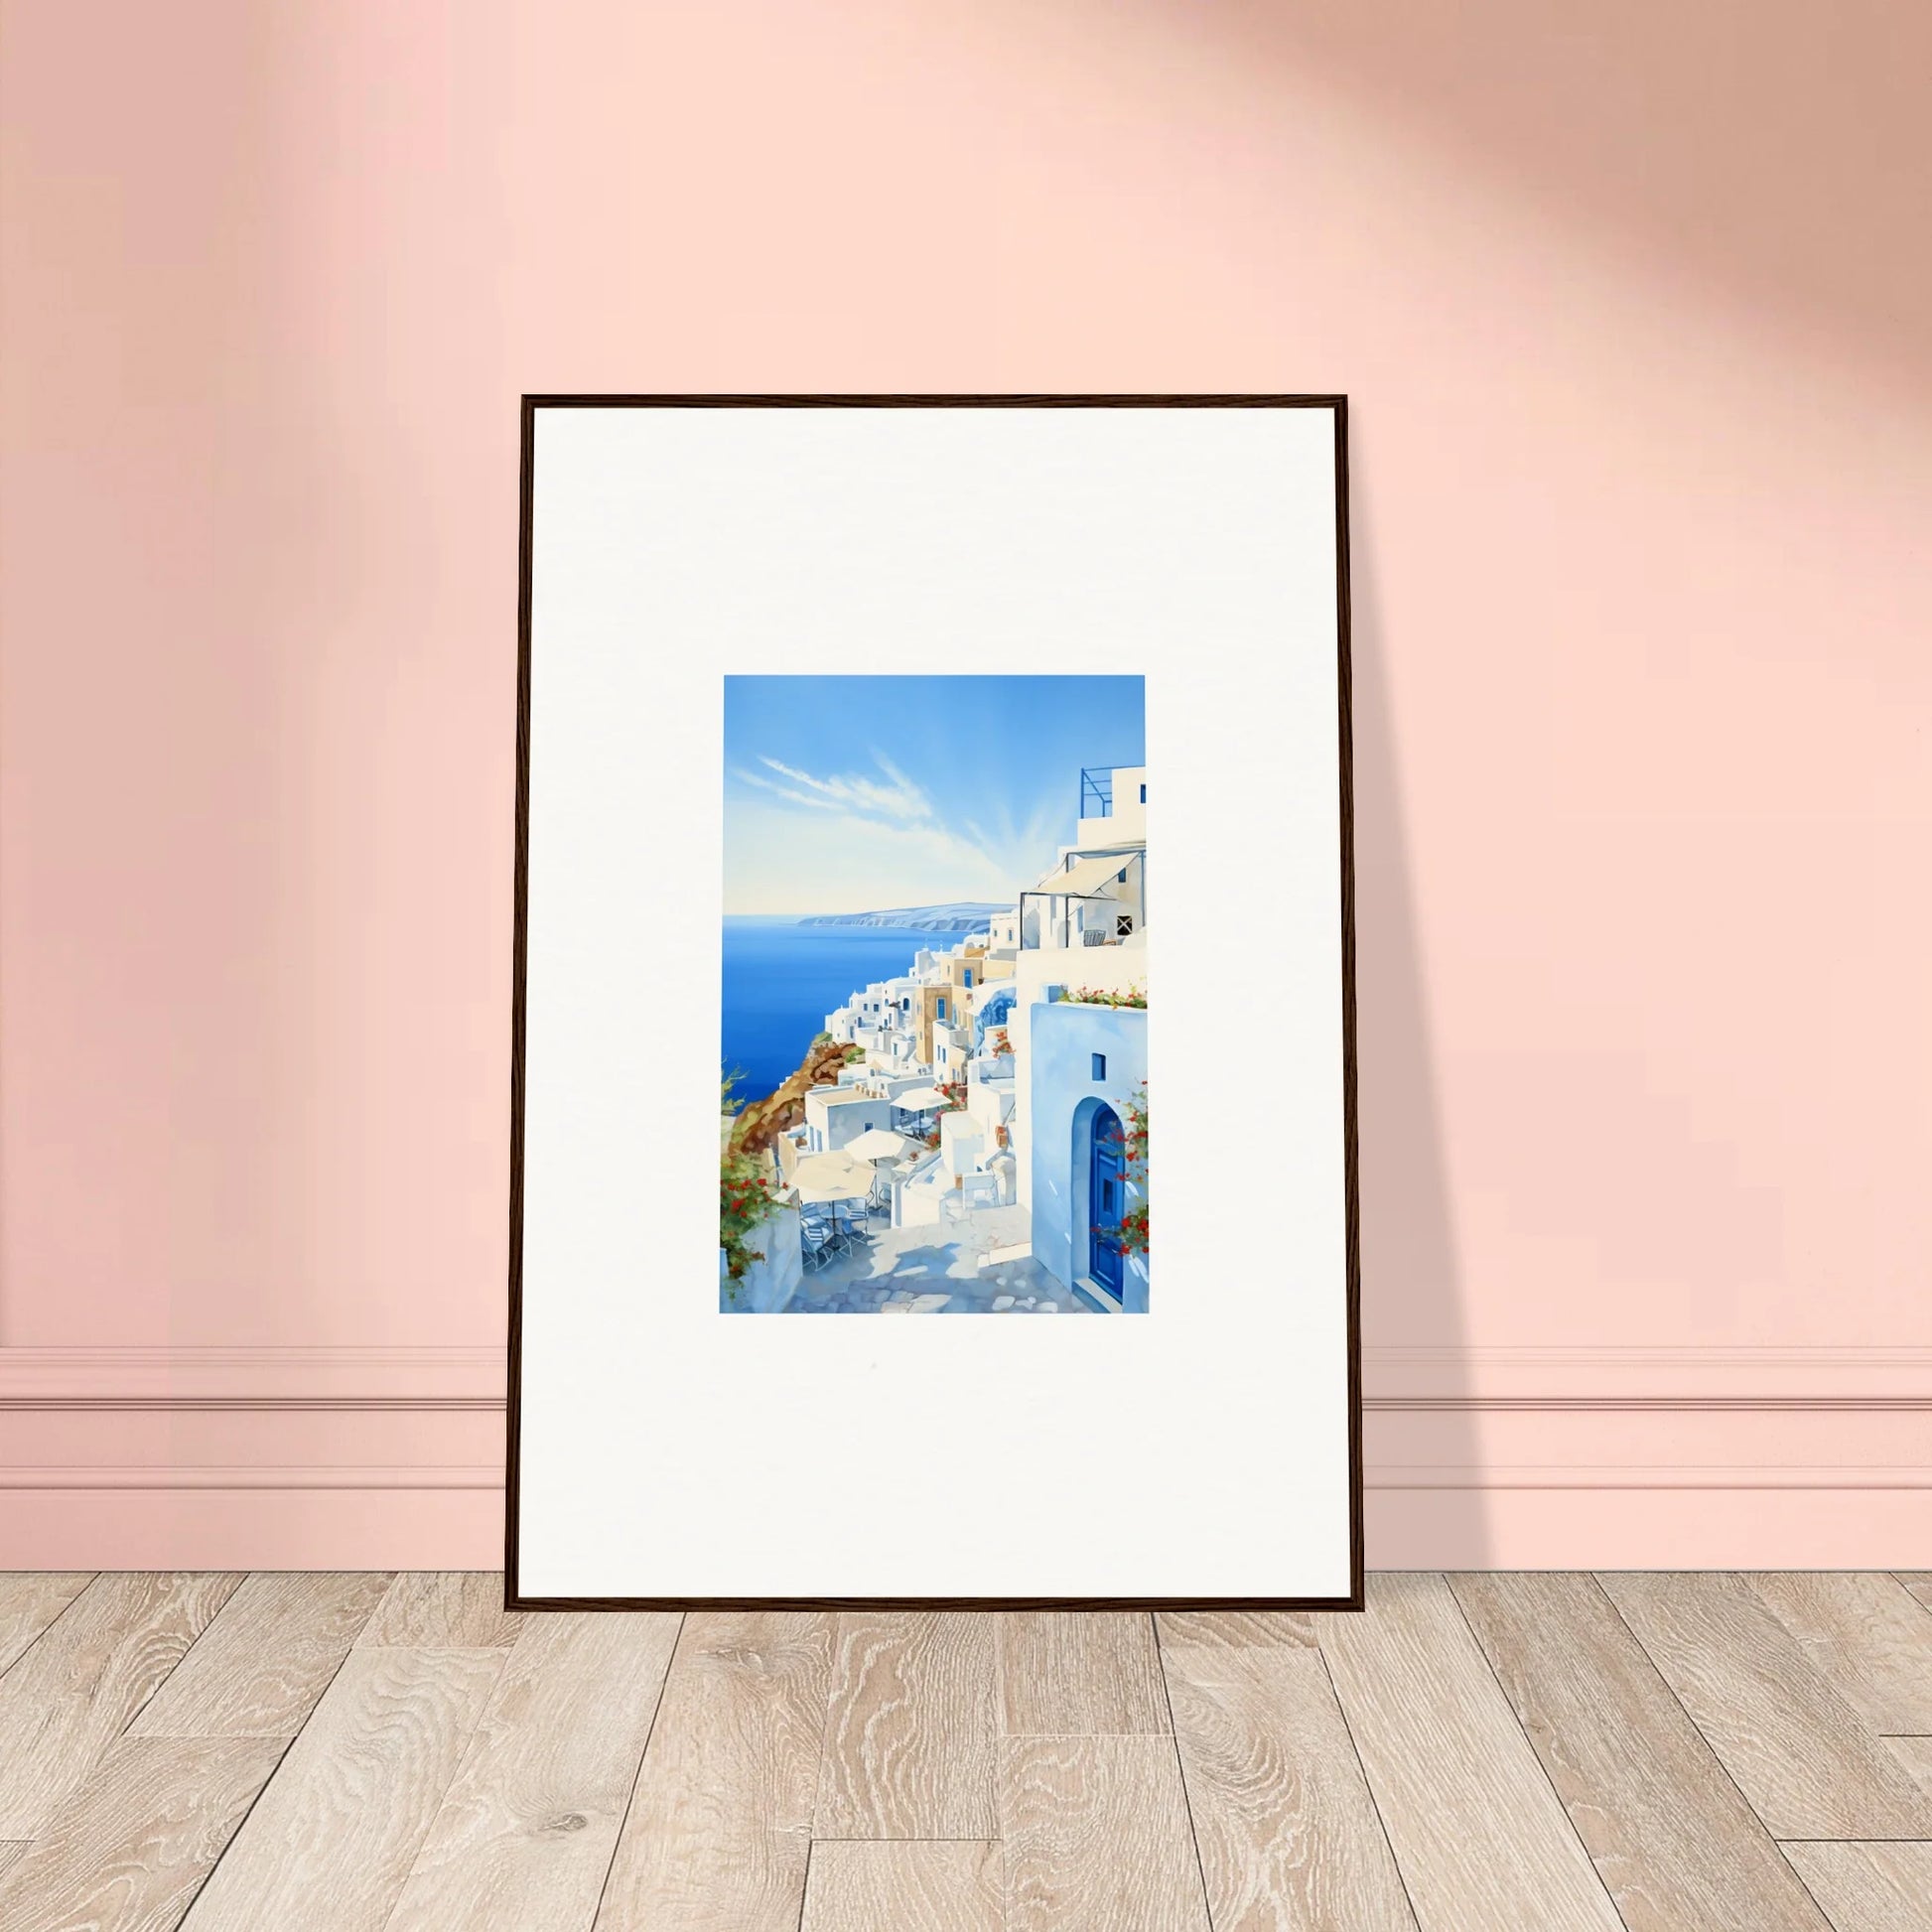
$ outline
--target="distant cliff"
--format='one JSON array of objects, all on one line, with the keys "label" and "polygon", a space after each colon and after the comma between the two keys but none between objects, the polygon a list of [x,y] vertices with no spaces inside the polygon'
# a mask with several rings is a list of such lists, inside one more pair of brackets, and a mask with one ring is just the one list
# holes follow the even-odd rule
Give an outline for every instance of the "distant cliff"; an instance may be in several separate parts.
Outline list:
[{"label": "distant cliff", "polygon": [[798,921],[800,925],[893,928],[921,931],[961,933],[983,929],[992,916],[1014,910],[1011,903],[961,901],[932,905],[805,917]]}]

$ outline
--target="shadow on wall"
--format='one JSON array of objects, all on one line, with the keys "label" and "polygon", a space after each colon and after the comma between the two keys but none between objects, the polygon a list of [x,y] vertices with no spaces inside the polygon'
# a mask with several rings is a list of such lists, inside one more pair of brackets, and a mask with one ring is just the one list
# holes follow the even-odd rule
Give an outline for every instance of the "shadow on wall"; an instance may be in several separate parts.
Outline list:
[{"label": "shadow on wall", "polygon": [[1621,7],[1559,7],[1542,0],[1475,0],[1448,9],[1402,0],[1267,0],[1267,4],[1186,12],[1185,35],[1211,33],[1250,69],[1271,63],[1334,88],[1544,208],[1553,222],[1586,229],[1766,319],[1810,335],[1893,380],[1932,389],[1932,252],[1919,241],[1932,176],[1932,117],[1925,112],[1925,76],[1932,71],[1932,9],[1885,0],[1631,0]]},{"label": "shadow on wall", "polygon": [[1403,1392],[1416,1386],[1417,1363],[1391,1357],[1424,1346],[1436,1362],[1465,1371],[1468,1341],[1464,1298],[1445,1158],[1442,1113],[1425,992],[1427,977],[1401,797],[1387,646],[1376,590],[1372,515],[1358,465],[1352,464],[1350,515],[1358,1124],[1360,1187],[1365,1492],[1368,1566],[1377,1567],[1378,1538],[1409,1562],[1480,1567],[1491,1554],[1484,1498],[1469,1482],[1479,1459],[1471,1388],[1434,1378],[1431,1408],[1403,1407]]}]

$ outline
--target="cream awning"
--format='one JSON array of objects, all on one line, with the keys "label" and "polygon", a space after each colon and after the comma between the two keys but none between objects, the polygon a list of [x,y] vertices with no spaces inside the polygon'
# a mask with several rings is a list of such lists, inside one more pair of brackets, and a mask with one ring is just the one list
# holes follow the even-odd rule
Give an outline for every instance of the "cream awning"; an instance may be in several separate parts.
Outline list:
[{"label": "cream awning", "polygon": [[841,1151],[854,1160],[872,1162],[889,1159],[897,1160],[911,1150],[913,1144],[903,1137],[885,1129],[871,1129],[860,1135]]},{"label": "cream awning", "polygon": [[1136,855],[1130,852],[1111,855],[1078,859],[1063,871],[1044,875],[1035,888],[1036,892],[1073,897],[1101,897],[1102,888],[1113,883]]}]

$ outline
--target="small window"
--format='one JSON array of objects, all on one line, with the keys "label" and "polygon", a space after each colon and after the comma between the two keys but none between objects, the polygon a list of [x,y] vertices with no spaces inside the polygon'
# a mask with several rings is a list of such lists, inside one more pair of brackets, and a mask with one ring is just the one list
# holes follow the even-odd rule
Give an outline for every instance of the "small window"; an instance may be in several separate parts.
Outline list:
[{"label": "small window", "polygon": [[1096,1052],[1091,1055],[1091,1076],[1094,1082],[1104,1082],[1107,1076],[1107,1063],[1105,1054]]},{"label": "small window", "polygon": [[1147,786],[1144,782],[1139,785],[1139,802],[1144,806],[1147,801]]},{"label": "small window", "polygon": [[973,985],[973,973],[971,968],[965,968],[963,975],[963,984],[965,989],[970,990]]},{"label": "small window", "polygon": [[946,1018],[946,1000],[942,997],[936,1001],[936,1016],[938,1020],[943,1022]]}]

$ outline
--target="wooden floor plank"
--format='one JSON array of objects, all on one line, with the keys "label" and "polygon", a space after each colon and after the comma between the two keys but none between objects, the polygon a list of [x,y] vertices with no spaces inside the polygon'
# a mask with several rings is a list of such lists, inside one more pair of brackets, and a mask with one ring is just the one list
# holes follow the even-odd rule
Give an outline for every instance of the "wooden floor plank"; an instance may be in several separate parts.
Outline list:
[{"label": "wooden floor plank", "polygon": [[1869,1573],[1771,1573],[1748,1576],[1753,1590],[1802,1647],[1816,1670],[1861,1717],[1867,1728],[1880,1733],[1932,1734],[1932,1617],[1891,1576]]},{"label": "wooden floor plank", "polygon": [[145,1736],[254,1736],[290,1738],[299,1730],[389,1585],[388,1575],[338,1573],[257,1573],[247,1576],[131,1727],[130,1734]]},{"label": "wooden floor plank", "polygon": [[825,1838],[987,1839],[996,1836],[993,1791],[998,1695],[995,1617],[985,1612],[885,1611],[840,1613],[837,1622],[834,1668],[817,1796],[814,1835]]},{"label": "wooden floor plank", "polygon": [[0,1928],[286,1932],[1932,1932],[1932,1579],[1920,1576],[1373,1577],[1363,1616],[1255,1612],[693,1613],[676,1642],[668,1613],[506,1616],[494,1574],[0,1578]]},{"label": "wooden floor plank", "polygon": [[107,1749],[154,1694],[241,1581],[237,1575],[121,1573],[96,1576],[0,1681],[0,1841],[38,1838],[55,1809],[81,1786]]},{"label": "wooden floor plank", "polygon": [[1002,1848],[995,1842],[827,1841],[813,1845],[800,1932],[1004,1932]]},{"label": "wooden floor plank", "polygon": [[1317,1636],[1422,1932],[1623,1932],[1620,1920],[1444,1580],[1436,1575],[1371,1575],[1365,1611],[1317,1616]]},{"label": "wooden floor plank", "polygon": [[1927,1610],[1932,1610],[1932,1572],[1924,1573],[1898,1573],[1894,1579],[1911,1593]]},{"label": "wooden floor plank", "polygon": [[358,1648],[390,1646],[417,1648],[506,1647],[514,1641],[523,1621],[522,1613],[503,1609],[503,1576],[496,1572],[410,1572],[397,1575],[355,1641]]},{"label": "wooden floor plank", "polygon": [[796,1932],[805,1886],[813,1803],[830,1681],[831,1617],[817,1612],[693,1611],[685,1620],[596,1921],[597,1932]]},{"label": "wooden floor plank", "polygon": [[1198,1647],[1314,1647],[1315,1636],[1311,1617],[1307,1612],[1199,1609],[1160,1611],[1156,1618],[1161,1643]]},{"label": "wooden floor plank", "polygon": [[1807,1658],[1799,1644],[1740,1575],[1701,1573],[1623,1573],[1600,1579],[1607,1593],[1772,1836],[1779,1839],[1870,1839],[1932,1837],[1932,1795],[1920,1789]]},{"label": "wooden floor plank", "polygon": [[1932,1735],[1892,1735],[1882,1739],[1886,1755],[1903,1765],[1908,1775],[1924,1790],[1932,1793]]},{"label": "wooden floor plank", "polygon": [[1007,1932],[1210,1932],[1173,1739],[1146,1735],[1107,1736],[1007,1738],[1001,1748],[999,1807],[1005,1856]]},{"label": "wooden floor plank", "polygon": [[1214,1932],[1415,1932],[1415,1921],[1321,1657],[1312,1647],[1176,1644],[1163,1639],[1162,1654],[1186,1792]]},{"label": "wooden floor plank", "polygon": [[4,1673],[93,1580],[93,1573],[19,1573],[0,1576],[0,1673]]},{"label": "wooden floor plank", "polygon": [[558,1613],[530,1616],[512,1648],[467,1754],[420,1852],[386,1932],[589,1932],[637,1773],[681,1619],[674,1612]]},{"label": "wooden floor plank", "polygon": [[1650,1932],[1830,1932],[1823,1916],[1595,1581],[1587,1575],[1457,1575],[1450,1585],[1541,1762],[1626,1924]]},{"label": "wooden floor plank", "polygon": [[1835,1932],[1932,1932],[1932,1843],[1818,1843],[1788,1844],[1784,1853],[1826,1913]]},{"label": "wooden floor plank", "polygon": [[352,1650],[183,1922],[190,1932],[376,1932],[384,1926],[502,1667],[503,1653],[497,1648]]},{"label": "wooden floor plank", "polygon": [[0,1877],[0,1926],[18,1932],[172,1932],[283,1754],[282,1739],[250,1738],[122,1738],[107,1750],[85,1785],[55,1812],[42,1838]]},{"label": "wooden floor plank", "polygon": [[1170,1728],[1151,1616],[1145,1612],[1014,1611],[996,1619],[1006,1734],[1165,1734]]}]

